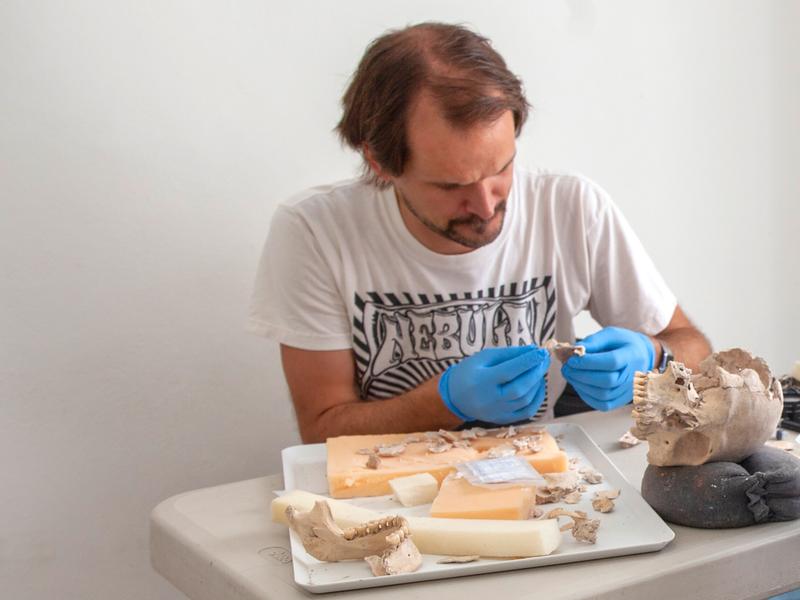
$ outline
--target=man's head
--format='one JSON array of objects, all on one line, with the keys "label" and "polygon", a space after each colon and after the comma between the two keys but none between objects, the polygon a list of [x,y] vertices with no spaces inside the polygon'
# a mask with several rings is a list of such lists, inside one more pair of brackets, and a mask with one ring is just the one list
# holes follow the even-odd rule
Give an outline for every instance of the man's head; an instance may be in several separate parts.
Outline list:
[{"label": "man's head", "polygon": [[430,248],[447,253],[463,252],[490,243],[501,231],[506,199],[510,186],[516,139],[528,115],[528,106],[519,80],[507,69],[504,61],[486,39],[461,26],[425,23],[381,36],[369,46],[343,98],[344,114],[337,128],[344,142],[363,154],[369,176],[377,186],[395,186],[403,216],[413,235]]}]

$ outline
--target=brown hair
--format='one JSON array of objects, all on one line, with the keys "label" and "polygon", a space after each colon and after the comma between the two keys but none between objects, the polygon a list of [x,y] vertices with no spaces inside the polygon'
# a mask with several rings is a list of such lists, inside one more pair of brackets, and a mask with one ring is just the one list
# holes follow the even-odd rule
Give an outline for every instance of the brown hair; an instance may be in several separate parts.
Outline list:
[{"label": "brown hair", "polygon": [[[439,102],[446,118],[456,126],[467,126],[480,122],[493,122],[507,110],[512,110],[517,136],[526,120],[529,107],[519,79],[508,70],[502,57],[492,48],[489,40],[460,25],[429,22],[386,33],[371,43],[362,58],[342,99],[343,115],[336,128],[343,142],[361,153],[368,144],[374,158],[383,169],[395,176],[401,175],[409,157],[406,130],[407,114],[412,101],[422,89],[429,90]],[[364,173],[375,185],[384,186],[389,184],[378,179],[365,160]]]}]

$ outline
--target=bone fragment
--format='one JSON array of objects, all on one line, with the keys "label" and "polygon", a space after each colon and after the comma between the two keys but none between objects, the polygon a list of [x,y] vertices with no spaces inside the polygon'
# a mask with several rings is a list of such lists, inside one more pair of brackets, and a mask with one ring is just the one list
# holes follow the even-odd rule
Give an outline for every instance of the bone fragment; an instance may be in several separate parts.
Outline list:
[{"label": "bone fragment", "polygon": [[556,356],[560,362],[565,363],[571,356],[585,356],[585,347],[580,345],[573,345],[555,340],[556,339],[550,339],[545,343],[544,348]]},{"label": "bone fragment", "polygon": [[422,557],[418,549],[410,538],[406,537],[398,546],[386,549],[382,554],[376,555],[366,556],[365,560],[368,564],[374,575],[379,576],[413,572],[417,570],[422,563]]},{"label": "bone fragment", "polygon": [[406,449],[406,443],[399,443],[397,444],[386,445],[382,444],[375,449],[377,454],[382,457],[391,457],[398,456],[403,453]]},{"label": "bone fragment", "polygon": [[452,556],[444,557],[436,561],[438,565],[439,564],[464,563],[467,563],[476,561],[480,559],[480,555],[469,555],[467,556]]},{"label": "bone fragment", "polygon": [[600,484],[603,480],[603,475],[599,472],[592,468],[586,467],[587,468],[580,469],[579,473],[583,479],[585,481],[590,484]]},{"label": "bone fragment", "polygon": [[569,496],[569,503],[574,503],[580,500],[579,480],[577,474],[573,471],[568,471],[561,473],[545,473],[543,476],[547,485],[543,486],[537,487],[535,495],[535,504],[547,504],[556,502],[565,501]]},{"label": "bone fragment", "polygon": [[492,447],[485,455],[489,458],[500,458],[504,457],[513,456],[517,453],[517,449],[511,444],[504,443],[500,445]]},{"label": "bone fragment", "polygon": [[618,440],[618,444],[623,448],[630,448],[639,444],[641,440],[634,436],[630,431],[626,431]]},{"label": "bone fragment", "polygon": [[517,435],[517,428],[512,425],[503,429],[495,436],[498,438],[509,438],[513,437]]},{"label": "bone fragment", "polygon": [[377,454],[373,453],[369,455],[366,463],[366,467],[370,469],[377,469],[380,467],[381,461],[380,457]]},{"label": "bone fragment", "polygon": [[441,428],[438,432],[440,436],[450,443],[457,441],[461,438],[452,432],[442,429]]},{"label": "bone fragment", "polygon": [[453,444],[444,440],[445,439],[440,439],[439,441],[428,444],[427,448],[428,452],[433,453],[442,453],[449,450],[453,447]]},{"label": "bone fragment", "polygon": [[596,492],[595,496],[592,500],[592,505],[595,510],[602,513],[607,513],[612,511],[615,507],[613,500],[619,496],[620,490],[609,490]]},{"label": "bone fragment", "polygon": [[573,519],[573,523],[562,526],[559,530],[564,531],[570,530],[573,536],[576,540],[592,544],[596,543],[597,531],[600,525],[600,520],[589,519],[586,513],[582,511],[570,511],[558,508],[547,513],[546,518],[556,518],[560,516],[564,516]]}]

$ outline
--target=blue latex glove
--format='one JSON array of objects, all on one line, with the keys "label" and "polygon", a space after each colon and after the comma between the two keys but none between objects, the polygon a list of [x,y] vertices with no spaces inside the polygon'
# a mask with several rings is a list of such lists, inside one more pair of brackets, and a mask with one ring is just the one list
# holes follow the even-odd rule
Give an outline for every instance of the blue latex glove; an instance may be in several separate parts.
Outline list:
[{"label": "blue latex glove", "polygon": [[564,377],[573,387],[587,404],[597,410],[608,411],[624,405],[631,401],[633,392],[633,379],[636,371],[649,371],[654,367],[655,350],[650,339],[644,334],[626,329],[615,327],[607,327],[585,338],[580,344],[585,347],[586,353],[583,357],[573,356],[562,367],[561,371]]},{"label": "blue latex glove", "polygon": [[549,352],[531,345],[502,348],[486,348],[449,367],[441,376],[438,388],[445,405],[460,418],[466,421],[478,420],[502,424],[533,418],[543,402],[546,389],[544,377],[550,364]]}]

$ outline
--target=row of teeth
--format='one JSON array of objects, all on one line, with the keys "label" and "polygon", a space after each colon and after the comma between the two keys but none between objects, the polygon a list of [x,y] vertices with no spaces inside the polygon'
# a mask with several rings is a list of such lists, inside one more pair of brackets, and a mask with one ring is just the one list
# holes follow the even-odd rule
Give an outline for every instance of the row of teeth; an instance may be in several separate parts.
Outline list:
[{"label": "row of teeth", "polygon": [[404,517],[393,516],[369,522],[357,527],[349,528],[343,531],[343,537],[348,541],[357,538],[375,534],[387,529],[398,529],[390,535],[393,536],[398,535],[397,543],[402,542],[408,534],[408,528]]},{"label": "row of teeth", "polygon": [[648,376],[646,372],[637,371],[634,376],[633,387],[633,397],[634,403],[643,401],[646,399],[646,395]]}]

